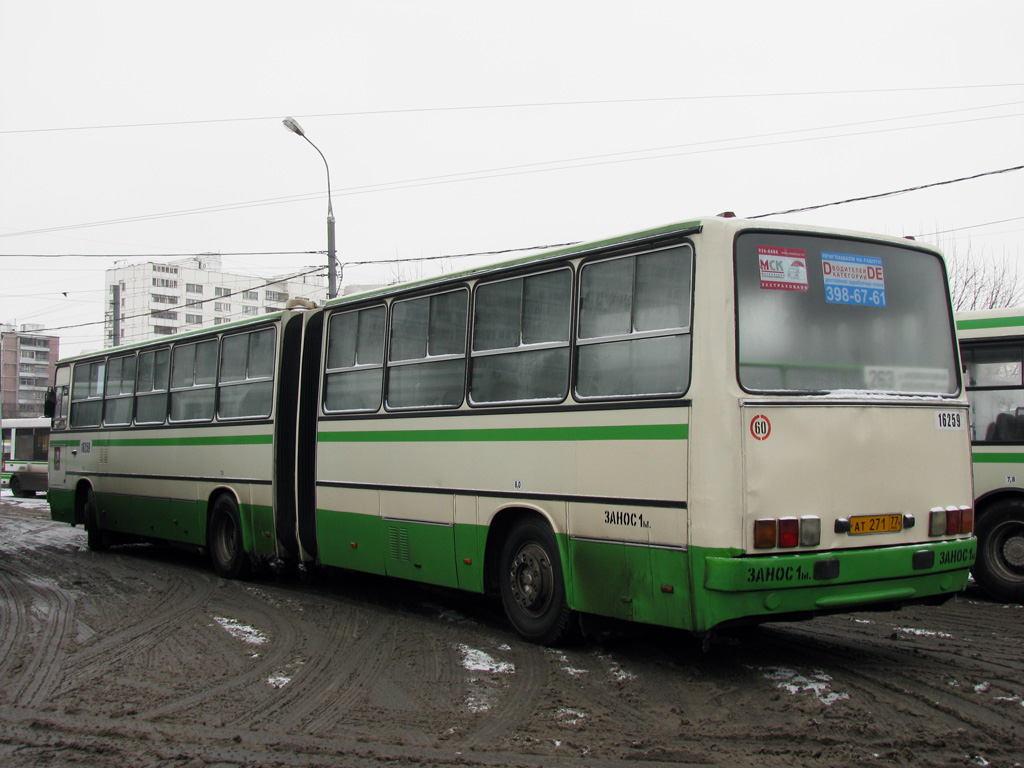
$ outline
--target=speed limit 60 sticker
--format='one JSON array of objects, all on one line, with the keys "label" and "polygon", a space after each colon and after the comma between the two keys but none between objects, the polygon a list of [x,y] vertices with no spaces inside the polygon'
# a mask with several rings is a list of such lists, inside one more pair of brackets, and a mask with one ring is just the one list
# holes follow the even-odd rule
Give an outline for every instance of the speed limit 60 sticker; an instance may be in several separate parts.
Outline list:
[{"label": "speed limit 60 sticker", "polygon": [[750,423],[750,433],[756,440],[761,441],[766,440],[771,434],[771,424],[767,416],[759,414],[753,417]]},{"label": "speed limit 60 sticker", "polygon": [[966,421],[965,414],[960,411],[935,411],[935,423],[936,429],[943,430],[961,430],[966,428]]}]

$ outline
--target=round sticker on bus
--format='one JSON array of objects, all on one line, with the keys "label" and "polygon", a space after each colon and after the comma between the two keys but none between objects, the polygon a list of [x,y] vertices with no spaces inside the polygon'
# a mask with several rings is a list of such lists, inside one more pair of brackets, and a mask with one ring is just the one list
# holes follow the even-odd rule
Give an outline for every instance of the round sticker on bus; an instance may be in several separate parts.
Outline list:
[{"label": "round sticker on bus", "polygon": [[771,435],[771,425],[769,420],[764,414],[758,414],[751,419],[750,428],[750,432],[755,439],[761,441],[765,440]]}]

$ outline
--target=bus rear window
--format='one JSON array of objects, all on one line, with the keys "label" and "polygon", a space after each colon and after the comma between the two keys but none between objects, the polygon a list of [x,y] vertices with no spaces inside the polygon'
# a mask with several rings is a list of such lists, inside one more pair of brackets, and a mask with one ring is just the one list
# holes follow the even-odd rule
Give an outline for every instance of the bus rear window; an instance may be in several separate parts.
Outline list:
[{"label": "bus rear window", "polygon": [[928,252],[879,243],[787,233],[750,232],[736,238],[735,258],[739,380],[745,391],[758,392],[828,393],[847,390],[950,396],[960,391],[945,271],[940,258]]}]

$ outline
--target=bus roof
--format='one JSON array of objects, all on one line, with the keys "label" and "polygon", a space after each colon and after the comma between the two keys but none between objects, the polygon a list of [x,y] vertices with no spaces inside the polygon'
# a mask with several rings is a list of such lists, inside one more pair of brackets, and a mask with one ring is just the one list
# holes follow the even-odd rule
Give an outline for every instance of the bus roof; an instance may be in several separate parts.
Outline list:
[{"label": "bus roof", "polygon": [[957,332],[962,336],[994,336],[1008,335],[1024,331],[1024,307],[1012,307],[1008,308],[957,312],[955,316]]},{"label": "bus roof", "polygon": [[811,225],[738,218],[730,214],[718,214],[610,237],[594,241],[582,242],[534,254],[442,276],[372,288],[329,301],[325,306],[336,306],[406,291],[421,286],[430,286],[478,277],[518,266],[581,256],[594,251],[700,233],[709,230],[719,230],[723,236],[746,229],[757,229],[822,233],[844,237],[866,238],[942,254],[932,246],[900,237]]},{"label": "bus roof", "polygon": [[[409,291],[482,277],[522,265],[538,264],[586,255],[592,252],[648,243],[655,245],[660,241],[667,241],[704,232],[713,232],[720,237],[727,237],[742,230],[774,230],[825,234],[834,236],[874,240],[941,254],[934,246],[898,237],[865,232],[785,222],[738,218],[731,214],[717,214],[592,241],[576,243],[551,250],[445,275],[373,288],[329,300],[324,307],[338,307],[375,298],[382,298]],[[164,338],[148,340],[62,358],[61,363],[112,355],[118,352],[173,343],[238,327],[249,327],[281,317],[284,310],[247,318],[216,326],[192,330]]]}]

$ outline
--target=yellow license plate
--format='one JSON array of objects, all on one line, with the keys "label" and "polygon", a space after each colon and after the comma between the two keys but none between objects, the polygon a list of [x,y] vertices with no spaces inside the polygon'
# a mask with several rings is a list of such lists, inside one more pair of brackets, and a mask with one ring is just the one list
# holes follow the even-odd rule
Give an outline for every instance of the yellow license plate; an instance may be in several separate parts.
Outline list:
[{"label": "yellow license plate", "polygon": [[850,517],[850,535],[890,533],[902,531],[903,523],[903,516],[898,514],[892,515],[856,516]]}]

